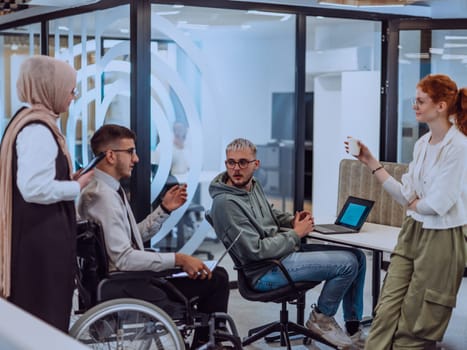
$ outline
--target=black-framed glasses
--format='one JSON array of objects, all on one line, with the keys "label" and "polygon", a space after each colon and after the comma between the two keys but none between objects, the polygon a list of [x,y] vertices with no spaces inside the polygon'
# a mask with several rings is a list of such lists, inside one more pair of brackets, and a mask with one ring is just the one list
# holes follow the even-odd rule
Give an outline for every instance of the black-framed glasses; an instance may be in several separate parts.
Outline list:
[{"label": "black-framed glasses", "polygon": [[134,147],[130,147],[132,148],[124,149],[111,149],[111,151],[116,152],[125,152],[132,156],[135,155],[136,155],[136,148]]},{"label": "black-framed glasses", "polygon": [[71,94],[75,99],[79,97],[79,91],[77,87],[76,87],[72,89]]},{"label": "black-framed glasses", "polygon": [[226,167],[230,169],[234,169],[236,165],[238,165],[240,169],[244,169],[248,167],[250,163],[252,163],[256,161],[256,159],[253,160],[241,159],[237,161],[236,161],[232,159],[229,159],[225,161]]}]

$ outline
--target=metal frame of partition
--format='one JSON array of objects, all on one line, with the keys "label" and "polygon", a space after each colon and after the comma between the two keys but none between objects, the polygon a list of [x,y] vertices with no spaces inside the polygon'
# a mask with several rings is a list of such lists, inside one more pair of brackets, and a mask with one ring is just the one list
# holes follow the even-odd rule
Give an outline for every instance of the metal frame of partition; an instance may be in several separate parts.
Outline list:
[{"label": "metal frame of partition", "polygon": [[151,4],[149,0],[139,0],[135,1],[131,1],[130,10],[130,54],[132,70],[131,75],[131,116],[130,121],[131,129],[137,134],[136,147],[139,156],[143,161],[139,163],[131,179],[131,193],[135,193],[138,200],[131,201],[131,205],[137,221],[144,219],[151,210],[150,189],[150,183],[148,180],[151,174],[150,153],[150,106],[151,88],[147,73],[151,71],[150,51],[149,50],[151,38],[150,28],[151,24]]},{"label": "metal frame of partition", "polygon": [[432,30],[443,29],[467,29],[467,22],[463,19],[435,19],[420,18],[416,19],[390,19],[387,23],[387,47],[386,55],[382,55],[387,57],[385,65],[386,69],[386,77],[384,89],[386,93],[382,95],[381,106],[382,110],[381,117],[381,141],[380,156],[382,160],[388,161],[397,162],[397,142],[391,142],[391,140],[397,140],[398,132],[397,133],[398,121],[398,78],[399,32],[405,30],[421,30],[426,31],[429,37]]}]

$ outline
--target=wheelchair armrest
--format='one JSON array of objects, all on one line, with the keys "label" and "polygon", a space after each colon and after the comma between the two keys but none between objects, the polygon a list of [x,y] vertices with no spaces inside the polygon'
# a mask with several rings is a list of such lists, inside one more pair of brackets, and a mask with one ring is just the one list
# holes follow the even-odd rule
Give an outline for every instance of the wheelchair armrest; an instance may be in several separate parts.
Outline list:
[{"label": "wheelchair armrest", "polygon": [[243,270],[243,271],[251,269],[255,269],[257,268],[270,266],[272,270],[273,267],[278,267],[286,279],[290,287],[294,288],[295,290],[295,283],[288,272],[285,267],[280,260],[276,259],[267,259],[265,260],[257,261],[245,264],[241,266],[235,266],[234,269],[239,270]]},{"label": "wheelchair armrest", "polygon": [[109,273],[108,277],[101,280],[99,283],[97,290],[97,299],[102,301],[102,291],[107,287],[112,287],[113,283],[124,284],[127,282],[138,280],[151,280],[156,285],[168,291],[180,301],[184,304],[187,310],[189,310],[194,300],[188,300],[186,296],[181,293],[179,289],[174,286],[170,281],[170,277],[173,273],[177,273],[181,271],[179,267],[158,272],[152,271],[117,271]]},{"label": "wheelchair armrest", "polygon": [[119,280],[131,280],[136,279],[159,278],[166,278],[171,276],[176,273],[183,271],[179,268],[173,268],[161,271],[152,271],[148,270],[142,271],[116,271],[109,273],[108,279]]}]

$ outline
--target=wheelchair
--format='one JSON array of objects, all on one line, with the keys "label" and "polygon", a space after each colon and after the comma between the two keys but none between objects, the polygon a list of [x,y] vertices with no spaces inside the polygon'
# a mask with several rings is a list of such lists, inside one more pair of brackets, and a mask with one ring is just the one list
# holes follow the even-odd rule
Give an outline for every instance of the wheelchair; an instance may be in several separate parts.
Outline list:
[{"label": "wheelchair", "polygon": [[[79,316],[70,329],[69,335],[93,349],[137,350],[179,350],[192,349],[189,343],[197,327],[209,327],[209,342],[196,350],[216,349],[217,343],[230,342],[233,349],[242,350],[241,342],[234,322],[230,316],[224,313],[216,313],[208,315],[196,312],[196,300],[189,300],[176,288],[171,284],[169,278],[176,270],[170,270],[159,272],[146,271],[128,272],[109,272],[104,240],[101,225],[88,221],[79,221],[78,225],[77,244],[77,261],[78,265],[76,278],[79,308],[73,313]],[[151,287],[158,291],[157,302],[141,300],[129,297],[125,290],[126,286],[148,280],[151,282]],[[226,326],[216,330],[215,324],[221,322]]]}]

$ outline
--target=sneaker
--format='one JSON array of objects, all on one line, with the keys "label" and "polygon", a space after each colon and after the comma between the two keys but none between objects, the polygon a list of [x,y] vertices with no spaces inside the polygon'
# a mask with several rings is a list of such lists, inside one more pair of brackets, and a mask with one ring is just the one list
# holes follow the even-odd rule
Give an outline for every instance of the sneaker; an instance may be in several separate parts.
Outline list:
[{"label": "sneaker", "polygon": [[342,348],[347,347],[352,345],[352,340],[345,333],[332,316],[330,317],[312,310],[309,317],[308,321],[306,323],[307,328],[313,332],[319,335],[327,341],[337,347]]},{"label": "sneaker", "polygon": [[367,336],[361,329],[360,330],[351,336],[350,337],[352,341],[353,345],[353,349],[364,349]]}]

